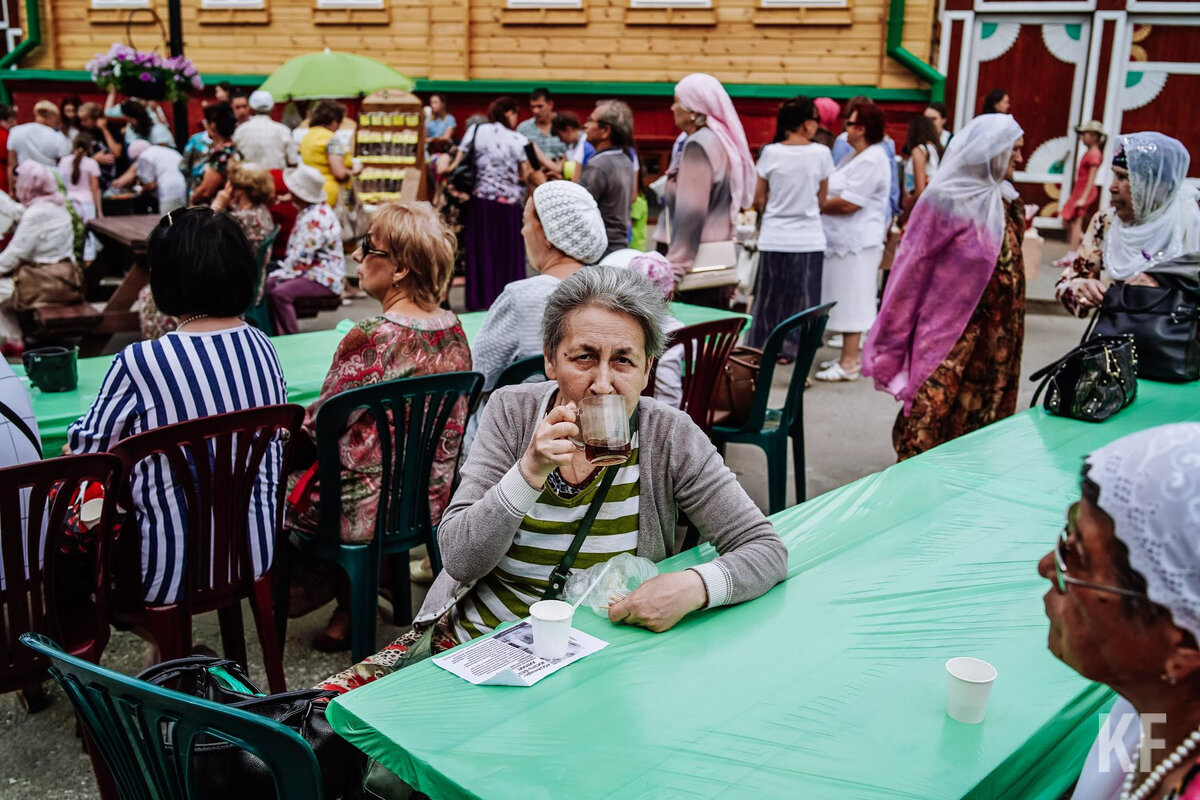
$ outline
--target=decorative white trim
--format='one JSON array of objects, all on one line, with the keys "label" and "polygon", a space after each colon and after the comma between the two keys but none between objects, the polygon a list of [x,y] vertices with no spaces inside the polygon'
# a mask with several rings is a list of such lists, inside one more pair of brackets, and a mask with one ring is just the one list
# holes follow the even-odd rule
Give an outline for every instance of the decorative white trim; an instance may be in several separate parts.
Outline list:
[{"label": "decorative white trim", "polygon": [[1070,12],[1090,12],[1096,10],[1096,0],[974,0],[973,10],[979,13],[1002,12],[1028,12],[1047,13]]},{"label": "decorative white trim", "polygon": [[629,4],[631,8],[673,8],[696,9],[704,9],[711,8],[712,4],[711,0],[629,0]]},{"label": "decorative white trim", "polygon": [[264,0],[201,0],[201,9],[228,9],[251,10],[259,10],[265,7]]},{"label": "decorative white trim", "polygon": [[[1045,183],[1062,183],[1071,168],[1073,137],[1067,136],[1060,136],[1045,141],[1025,159],[1025,169],[1020,173],[1026,176],[1023,180]],[[1061,159],[1064,170],[1060,173],[1053,173],[1050,168]]]},{"label": "decorative white trim", "polygon": [[1159,2],[1155,0],[1127,0],[1126,10],[1132,13],[1154,13],[1177,14],[1200,13],[1200,2]]},{"label": "decorative white trim", "polygon": [[[1168,73],[1161,71],[1147,70],[1141,67],[1144,62],[1131,62],[1126,65],[1125,76],[1125,83],[1120,90],[1120,107],[1122,111],[1134,110],[1145,106],[1152,102],[1161,92],[1168,80]],[[1128,85],[1130,75],[1139,75],[1136,83]]]},{"label": "decorative white trim", "polygon": [[762,8],[803,8],[807,7],[824,8],[846,8],[848,4],[847,0],[760,0]]},{"label": "decorative white trim", "polygon": [[1190,62],[1159,62],[1130,60],[1129,65],[1130,71],[1151,72],[1159,72],[1171,74],[1200,75],[1200,63]]},{"label": "decorative white trim", "polygon": [[582,0],[507,0],[507,7],[517,9],[542,8],[565,9],[575,9],[582,8]]},{"label": "decorative white trim", "polygon": [[[1020,34],[1021,22],[1001,22],[990,19],[976,21],[973,45],[973,53],[977,61],[982,62],[995,60],[1005,54],[1015,43]],[[984,37],[983,30],[985,26],[995,26],[990,36]]]},{"label": "decorative white trim", "polygon": [[1058,184],[1060,185],[1064,183],[1064,174],[1043,172],[1019,171],[1014,173],[1013,183],[1020,183],[1043,184]]},{"label": "decorative white trim", "polygon": [[380,9],[384,8],[384,0],[317,0],[316,7],[319,9]]},{"label": "decorative white trim", "polygon": [[974,27],[974,12],[964,12],[960,46],[960,55],[958,69],[959,78],[956,89],[954,130],[958,130],[970,120],[974,107],[974,85],[972,76],[974,71],[970,45]]},{"label": "decorative white trim", "polygon": [[91,0],[91,8],[96,9],[120,9],[151,8],[150,0]]},{"label": "decorative white trim", "polygon": [[[1078,23],[1049,23],[1041,25],[1041,33],[1044,46],[1057,59],[1065,63],[1076,65],[1084,64],[1087,58],[1089,41],[1086,37],[1086,26]],[[1080,28],[1080,34],[1078,39],[1072,38],[1066,29],[1076,26]]]}]

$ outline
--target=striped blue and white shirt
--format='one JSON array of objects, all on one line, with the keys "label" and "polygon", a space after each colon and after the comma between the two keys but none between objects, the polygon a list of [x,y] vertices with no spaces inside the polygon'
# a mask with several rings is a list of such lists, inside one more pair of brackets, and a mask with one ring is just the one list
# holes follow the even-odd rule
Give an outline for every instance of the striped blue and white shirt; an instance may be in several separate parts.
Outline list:
[{"label": "striped blue and white shirt", "polygon": [[[199,333],[173,332],[155,341],[142,341],[128,346],[115,357],[99,393],[86,415],[71,425],[67,434],[72,453],[105,452],[123,438],[162,426],[206,416],[287,402],[285,384],[278,357],[268,337],[253,327],[245,325],[220,331]],[[166,457],[159,455],[136,464],[132,478],[132,495],[143,540],[142,554],[143,588],[145,601],[154,605],[176,603],[180,596],[186,528],[186,507],[173,486]],[[282,466],[282,442],[275,442],[264,459],[251,502],[251,553],[256,577],[270,568],[275,532],[276,493]]]}]

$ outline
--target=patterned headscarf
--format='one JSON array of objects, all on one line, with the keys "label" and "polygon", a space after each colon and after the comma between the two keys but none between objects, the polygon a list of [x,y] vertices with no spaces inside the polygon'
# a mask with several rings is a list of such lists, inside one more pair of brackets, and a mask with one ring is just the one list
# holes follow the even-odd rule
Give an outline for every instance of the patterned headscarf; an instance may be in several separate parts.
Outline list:
[{"label": "patterned headscarf", "polygon": [[1145,578],[1150,600],[1169,609],[1175,624],[1188,631],[1200,642],[1200,423],[1177,423],[1153,428],[1122,437],[1087,456],[1088,478],[1100,488],[1098,506],[1113,519],[1115,536],[1127,546],[1130,566]]},{"label": "patterned headscarf", "polygon": [[674,290],[675,286],[674,272],[667,258],[658,252],[649,252],[640,254],[629,261],[628,267],[648,278],[663,294],[664,298],[669,298]]},{"label": "patterned headscarf", "polygon": [[38,202],[49,202],[59,205],[65,205],[65,198],[59,187],[58,181],[49,168],[35,161],[25,160],[16,167],[16,182],[15,189],[16,199],[26,207]]}]

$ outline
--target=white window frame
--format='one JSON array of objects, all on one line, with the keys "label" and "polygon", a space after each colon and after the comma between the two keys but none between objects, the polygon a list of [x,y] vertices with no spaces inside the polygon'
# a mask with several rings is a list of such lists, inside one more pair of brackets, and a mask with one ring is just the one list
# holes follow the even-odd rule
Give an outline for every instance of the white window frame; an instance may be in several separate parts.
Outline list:
[{"label": "white window frame", "polygon": [[201,9],[207,9],[261,10],[265,8],[265,0],[201,0]]},{"label": "white window frame", "polygon": [[317,0],[316,8],[321,9],[367,9],[376,10],[384,8],[384,0]]},{"label": "white window frame", "polygon": [[629,8],[668,8],[691,9],[710,9],[712,6],[712,0],[629,0],[630,3]]},{"label": "white window frame", "polygon": [[510,9],[581,9],[583,6],[582,0],[507,0],[506,7]]},{"label": "white window frame", "polygon": [[761,0],[761,8],[848,8],[848,0]]},{"label": "white window frame", "polygon": [[151,4],[150,0],[91,0],[90,5],[92,9],[130,9],[151,8]]}]

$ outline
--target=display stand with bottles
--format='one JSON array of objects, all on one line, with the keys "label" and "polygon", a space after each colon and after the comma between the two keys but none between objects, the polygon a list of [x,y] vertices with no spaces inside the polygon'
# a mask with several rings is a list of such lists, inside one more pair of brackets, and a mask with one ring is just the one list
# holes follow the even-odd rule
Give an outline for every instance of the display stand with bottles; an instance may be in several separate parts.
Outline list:
[{"label": "display stand with bottles", "polygon": [[359,111],[354,155],[364,166],[357,179],[361,202],[372,205],[397,200],[425,199],[425,130],[422,101],[413,94],[397,90],[380,90],[364,98]]}]

